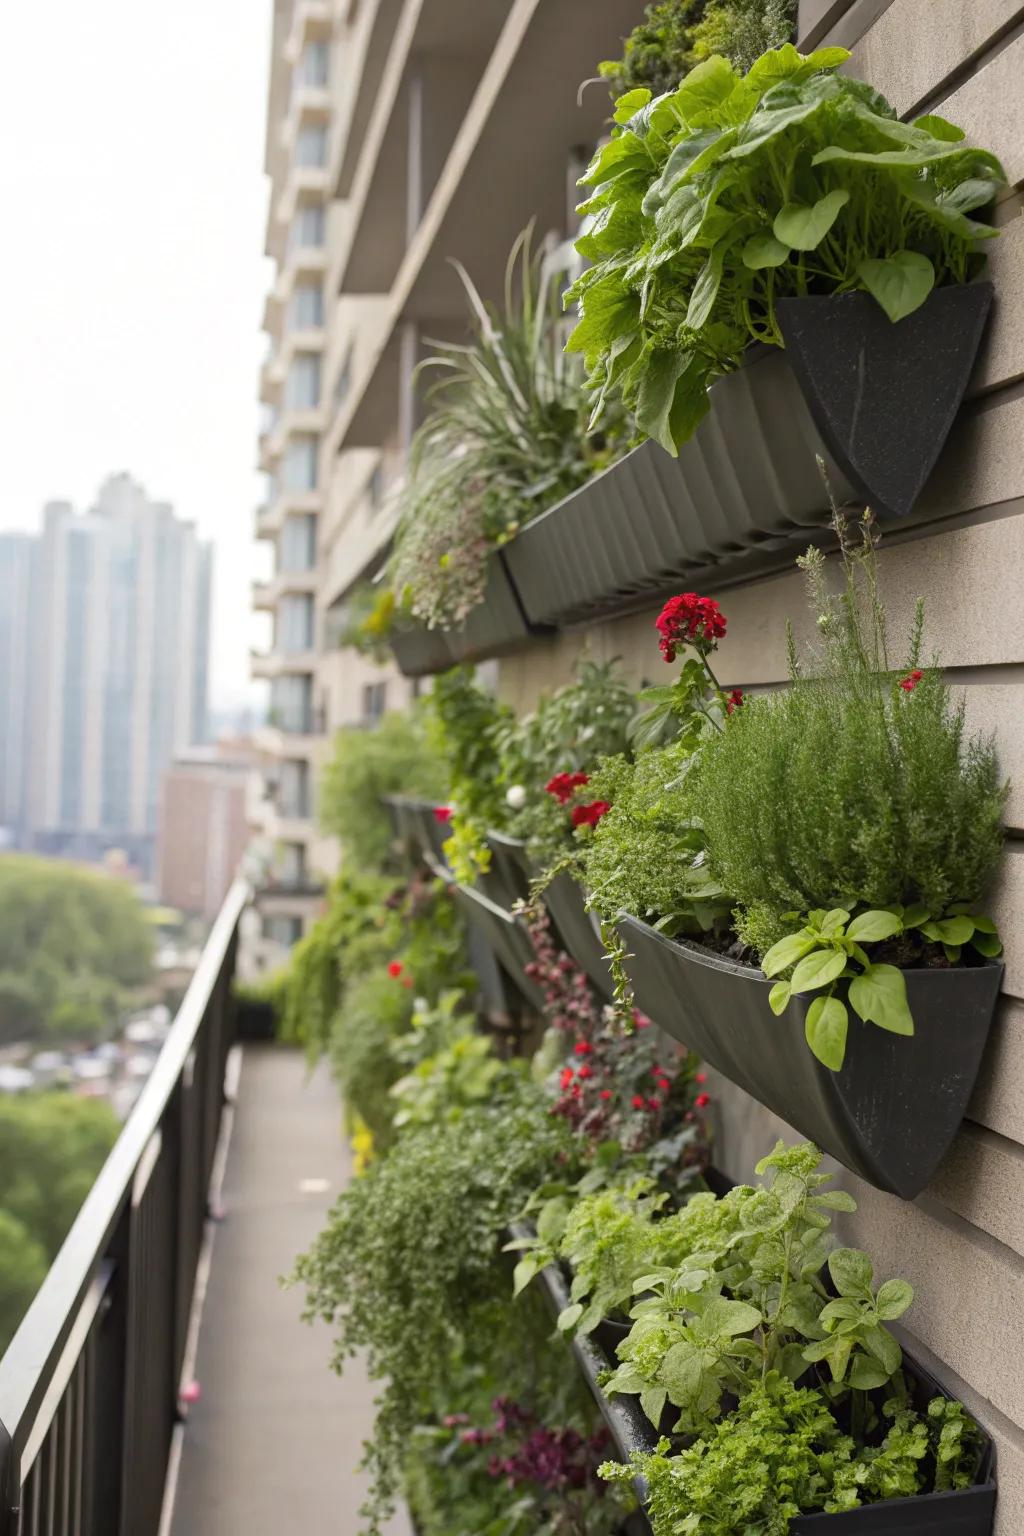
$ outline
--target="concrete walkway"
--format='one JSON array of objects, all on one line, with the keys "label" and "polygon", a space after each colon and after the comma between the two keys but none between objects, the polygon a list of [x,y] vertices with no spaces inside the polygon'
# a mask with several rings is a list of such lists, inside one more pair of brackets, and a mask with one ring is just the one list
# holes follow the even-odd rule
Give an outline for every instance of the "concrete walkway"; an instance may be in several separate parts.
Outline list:
[{"label": "concrete walkway", "polygon": [[[322,1323],[311,1327],[301,1322],[302,1290],[282,1290],[278,1282],[318,1232],[332,1203],[351,1175],[351,1162],[342,1136],[338,1092],[323,1068],[310,1078],[302,1055],[268,1046],[246,1046],[223,1188],[224,1222],[217,1227],[199,1337],[196,1373],[202,1397],[188,1412],[171,1536],[278,1536],[285,1531],[310,1536],[356,1536],[365,1486],[353,1470],[372,1422],[372,1387],[354,1361],[340,1380],[327,1366],[331,1334]],[[409,1526],[404,1519],[393,1524],[394,1536],[405,1536]]]}]

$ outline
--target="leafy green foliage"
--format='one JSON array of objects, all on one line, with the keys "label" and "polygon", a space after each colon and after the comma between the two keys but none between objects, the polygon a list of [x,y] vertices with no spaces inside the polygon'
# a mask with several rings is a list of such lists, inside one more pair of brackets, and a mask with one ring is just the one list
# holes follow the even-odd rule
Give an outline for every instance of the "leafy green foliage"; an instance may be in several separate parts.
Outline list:
[{"label": "leafy green foliage", "polygon": [[438,799],[443,787],[443,770],[430,748],[423,710],[414,708],[404,712],[388,714],[373,729],[343,728],[335,737],[334,754],[324,770],[320,788],[319,817],[323,829],[341,840],[346,856],[360,868],[378,870],[387,862],[391,841],[390,823],[381,797],[397,793]]},{"label": "leafy green foliage", "polygon": [[112,1032],[133,991],[150,979],[153,941],[142,907],[129,887],[111,877],[58,862],[16,853],[0,855],[0,1043],[44,1035],[88,1039]]},{"label": "leafy green foliage", "polygon": [[843,552],[845,585],[838,599],[826,587],[823,556],[813,549],[804,560],[820,644],[809,676],[794,658],[791,685],[776,693],[749,699],[731,717],[728,730],[709,741],[697,768],[695,789],[713,870],[738,901],[739,933],[762,953],[793,929],[793,915],[840,909],[865,922],[867,912],[890,908],[907,927],[923,919],[922,934],[955,950],[979,931],[982,948],[995,952],[984,919],[945,927],[946,916],[971,913],[992,880],[1002,843],[1001,820],[1005,797],[992,741],[966,734],[963,702],[956,703],[937,669],[921,665],[923,613],[918,610],[904,672],[891,670],[870,525],[865,524],[860,543],[852,543],[840,518],[836,524]]},{"label": "leafy green foliage", "polygon": [[382,1383],[375,1434],[366,1454],[374,1482],[369,1527],[374,1533],[394,1494],[408,1438],[417,1420],[419,1401],[436,1384],[438,1364],[457,1343],[466,1317],[492,1293],[499,1233],[568,1149],[563,1126],[545,1114],[541,1092],[511,1073],[489,1104],[468,1109],[459,1122],[407,1129],[386,1157],[376,1161],[341,1196],[309,1254],[298,1261],[295,1278],[307,1287],[307,1317],[319,1317],[336,1328],[333,1364],[339,1372],[355,1349],[366,1349],[371,1375]]},{"label": "leafy green foliage", "polygon": [[472,339],[467,344],[441,343],[423,366],[441,374],[428,393],[429,415],[414,437],[390,577],[398,605],[432,626],[458,627],[484,596],[487,553],[581,484],[600,464],[601,444],[588,439],[580,411],[579,380],[575,364],[562,352],[558,295],[562,272],[542,253],[531,255],[529,230],[517,239],[508,264],[503,308],[485,306],[465,271],[455,263],[466,293]]},{"label": "leafy green foliage", "polygon": [[344,1006],[333,1018],[328,1050],[331,1066],[337,1081],[349,1129],[354,1128],[356,1115],[368,1126],[376,1153],[386,1149],[393,1139],[394,1105],[388,1095],[403,1071],[393,1047],[411,1029],[414,1006],[412,993],[382,967],[356,980],[346,992]]},{"label": "leafy green foliage", "polygon": [[614,99],[637,89],[647,88],[655,95],[675,89],[695,65],[711,54],[721,54],[741,70],[748,69],[761,53],[791,40],[794,0],[662,0],[646,6],[643,20],[626,39],[622,58],[599,64],[599,74],[608,82]]},{"label": "leafy green foliage", "polygon": [[616,106],[617,134],[599,150],[582,181],[596,190],[582,209],[592,217],[576,248],[591,263],[565,297],[580,304],[580,320],[567,345],[584,356],[595,404],[591,423],[598,423],[608,402],[621,397],[641,431],[675,454],[708,410],[708,387],[715,378],[737,367],[750,341],[782,345],[775,306],[780,298],[863,290],[872,293],[894,322],[919,306],[935,285],[965,282],[981,265],[975,242],[996,232],[970,215],[991,202],[1004,174],[994,155],[965,145],[961,131],[934,115],[903,124],[883,97],[859,81],[831,73],[847,52],[829,47],[804,58],[788,43],[761,56],[743,77],[719,55],[694,67],[679,88],[652,99],[646,90],[632,90]]},{"label": "leafy green foliage", "polygon": [[0,1097],[0,1168],[4,1169],[0,1203],[0,1344],[1,1354],[69,1229],[117,1137],[119,1123],[107,1104],[97,1100],[84,1100],[67,1093],[55,1092],[17,1097]]},{"label": "leafy green foliage", "polygon": [[[489,1102],[502,1080],[523,1063],[503,1063],[494,1056],[490,1039],[474,1032],[472,1016],[466,1013],[463,994],[453,991],[442,995],[433,1015],[440,1018],[441,1038],[431,1052],[416,1062],[412,1070],[396,1082],[390,1091],[396,1104],[393,1124],[397,1130],[409,1127],[459,1121],[470,1107]],[[419,1048],[430,1027],[430,1020],[421,1018],[412,1042]]]},{"label": "leafy green foliage", "polygon": [[692,790],[690,743],[682,739],[668,746],[641,751],[633,764],[623,756],[604,761],[592,778],[587,792],[611,803],[611,810],[579,842],[585,880],[597,910],[610,919],[623,910],[650,921],[669,934],[702,934],[725,924],[731,903],[709,870],[704,850],[705,842]]}]

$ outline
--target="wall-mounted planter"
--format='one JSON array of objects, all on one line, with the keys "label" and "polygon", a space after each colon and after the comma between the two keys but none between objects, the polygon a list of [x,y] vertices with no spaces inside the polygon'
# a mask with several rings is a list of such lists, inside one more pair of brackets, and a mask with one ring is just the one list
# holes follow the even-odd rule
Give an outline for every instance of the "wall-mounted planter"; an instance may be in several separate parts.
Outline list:
[{"label": "wall-mounted planter", "polygon": [[447,635],[443,631],[428,628],[424,625],[403,621],[402,626],[396,629],[388,641],[402,675],[412,678],[436,674],[447,670],[456,663],[450,648]]},{"label": "wall-mounted planter", "polygon": [[526,619],[517,594],[512,584],[501,552],[495,551],[489,556],[486,588],[483,600],[469,614],[461,628],[445,630],[405,621],[391,638],[390,644],[403,675],[413,677],[437,674],[461,663],[473,663],[503,654],[520,647],[532,637],[546,632],[544,626],[533,626]]},{"label": "wall-mounted planter", "polygon": [[610,1001],[614,990],[610,969],[599,929],[593,916],[586,908],[583,890],[567,872],[563,871],[549,884],[544,894],[544,900],[566,950],[581,968],[601,997]]},{"label": "wall-mounted planter", "polygon": [[872,296],[862,293],[780,300],[776,311],[790,364],[823,442],[860,498],[881,516],[902,517],[911,511],[951,430],[968,383],[994,295],[991,282],[936,289],[919,309],[893,325]]},{"label": "wall-mounted planter", "polygon": [[451,888],[453,898],[472,928],[484,936],[506,975],[530,1005],[538,1012],[542,1010],[544,999],[543,987],[526,974],[526,968],[535,958],[529,939],[520,919],[488,898],[481,890],[454,883]]},{"label": "wall-mounted planter", "polygon": [[527,527],[505,549],[504,556],[528,618],[535,623],[566,623],[613,611],[678,584],[692,571],[727,565],[729,560],[753,550],[775,548],[801,530],[827,523],[827,503],[815,456],[825,457],[837,497],[846,501],[852,492],[826,450],[783,351],[761,347],[745,367],[718,381],[711,390],[711,411],[675,460],[653,442],[646,442]]},{"label": "wall-mounted planter", "polygon": [[403,795],[392,795],[383,797],[396,836],[412,858],[424,858],[434,864],[445,864],[443,845],[448,835],[447,825],[436,818],[434,803]]},{"label": "wall-mounted planter", "polygon": [[637,1005],[666,1031],[849,1168],[878,1187],[910,1200],[925,1187],[961,1124],[980,1067],[1004,970],[1000,961],[973,967],[906,971],[907,992],[916,1027],[914,1037],[899,1037],[852,1016],[845,1063],[837,1074],[820,1065],[805,1043],[805,1019],[812,995],[794,999],[780,1018],[773,1015],[766,1000],[770,984],[759,969],[727,960],[697,946],[669,939],[628,915],[619,920]]}]

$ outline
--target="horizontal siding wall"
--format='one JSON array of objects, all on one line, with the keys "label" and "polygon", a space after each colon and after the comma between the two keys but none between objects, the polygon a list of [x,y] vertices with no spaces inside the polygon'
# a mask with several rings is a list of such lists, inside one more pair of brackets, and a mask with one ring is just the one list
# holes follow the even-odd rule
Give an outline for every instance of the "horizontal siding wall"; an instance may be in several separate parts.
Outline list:
[{"label": "horizontal siding wall", "polygon": [[[882,90],[903,115],[940,110],[1001,157],[1013,186],[997,213],[1003,232],[989,250],[997,302],[966,407],[912,521],[884,532],[879,565],[897,658],[919,595],[926,601],[926,646],[940,652],[951,682],[963,692],[971,729],[996,733],[1001,765],[1012,784],[1007,815],[1010,838],[992,908],[1006,945],[1006,980],[1000,1008],[969,1118],[927,1192],[910,1205],[871,1189],[843,1170],[838,1177],[860,1203],[842,1236],[871,1250],[879,1277],[904,1274],[917,1289],[905,1339],[984,1419],[1000,1447],[997,1536],[1019,1536],[1024,1527],[1024,236],[1020,191],[1024,175],[1024,5],[995,0],[857,0],[846,6],[827,0],[802,0],[802,26],[815,43],[837,41],[853,48],[850,69]],[[785,621],[792,618],[799,643],[812,637],[802,580],[794,568],[720,591],[730,626],[715,668],[725,687],[771,688],[786,679]],[[501,695],[520,711],[569,676],[582,653],[600,661],[617,655],[633,682],[664,681],[671,675],[658,656],[654,606],[631,617],[555,637],[499,664]],[[744,1178],[779,1135],[795,1135],[742,1092],[715,1075],[719,1164],[734,1177]]]}]

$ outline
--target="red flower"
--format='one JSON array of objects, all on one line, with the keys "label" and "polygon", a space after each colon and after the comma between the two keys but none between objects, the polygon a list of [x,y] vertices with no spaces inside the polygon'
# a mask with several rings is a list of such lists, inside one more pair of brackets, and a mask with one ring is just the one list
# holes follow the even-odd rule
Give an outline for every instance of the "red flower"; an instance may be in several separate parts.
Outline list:
[{"label": "red flower", "polygon": [[694,1101],[696,1108],[701,1109],[705,1108],[710,1102],[710,1096],[706,1093],[702,1093],[697,1095]]},{"label": "red flower", "polygon": [[689,643],[700,649],[714,649],[718,640],[726,634],[726,620],[715,600],[690,593],[684,593],[670,599],[664,606],[655,624],[661,636],[659,647],[666,662],[675,661],[677,646]]},{"label": "red flower", "polygon": [[574,827],[587,826],[593,827],[611,808],[610,802],[602,800],[597,800],[589,804],[574,807],[571,814],[572,823]]},{"label": "red flower", "polygon": [[696,1084],[703,1085],[707,1080],[707,1073],[699,1072],[695,1074],[694,1080]]},{"label": "red flower", "polygon": [[389,976],[393,978],[397,978],[402,974],[403,966],[401,962],[396,960],[389,963],[387,968]]},{"label": "red flower", "polygon": [[666,1093],[671,1089],[671,1083],[667,1078],[659,1077],[656,1081],[656,1086],[661,1090]]},{"label": "red flower", "polygon": [[899,683],[899,687],[908,694],[914,691],[915,687],[922,681],[924,673],[918,669],[914,669],[904,678]]},{"label": "red flower", "polygon": [[637,1110],[645,1108],[645,1101],[642,1095],[634,1095],[631,1101],[632,1107]]},{"label": "red flower", "polygon": [[648,1101],[648,1108],[652,1111],[660,1111],[662,1108],[662,1104],[660,1099],[656,1097],[651,1097]]},{"label": "red flower", "polygon": [[742,689],[736,688],[731,691],[726,700],[726,714],[731,715],[735,709],[743,704],[744,694]]},{"label": "red flower", "polygon": [[602,1100],[606,1101],[612,1099],[612,1091],[606,1088],[601,1090],[599,1096]]},{"label": "red flower", "polygon": [[573,1069],[567,1066],[560,1072],[560,1086],[563,1090],[569,1087],[573,1080],[574,1074]]},{"label": "red flower", "polygon": [[589,777],[586,773],[578,772],[573,773],[563,772],[554,776],[545,787],[547,792],[553,795],[564,805],[571,799],[576,789],[586,785],[589,781]]},{"label": "red flower", "polygon": [[637,1030],[643,1029],[651,1027],[651,1020],[637,1009],[633,1009],[633,1021],[634,1025]]},{"label": "red flower", "polygon": [[588,1041],[584,1040],[579,1040],[574,1047],[575,1054],[582,1056],[590,1055],[593,1050],[592,1044]]},{"label": "red flower", "polygon": [[578,1070],[578,1077],[585,1080],[593,1077],[593,1070],[589,1065],[583,1064]]},{"label": "red flower", "polygon": [[433,814],[436,821],[440,824],[448,823],[452,819],[453,812],[451,806],[437,806],[433,808]]}]

